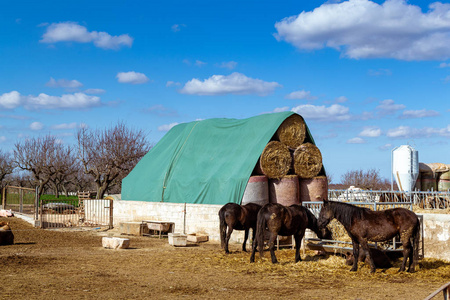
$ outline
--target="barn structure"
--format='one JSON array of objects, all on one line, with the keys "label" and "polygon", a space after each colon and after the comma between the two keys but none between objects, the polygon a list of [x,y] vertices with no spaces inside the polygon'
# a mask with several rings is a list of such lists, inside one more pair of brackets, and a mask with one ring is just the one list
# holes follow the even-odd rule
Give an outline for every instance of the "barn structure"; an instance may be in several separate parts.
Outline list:
[{"label": "barn structure", "polygon": [[[121,199],[114,202],[114,222],[116,227],[122,222],[149,220],[173,222],[175,226],[175,231],[184,233],[199,232],[208,234],[211,239],[219,240],[218,210],[225,204],[229,202],[240,204],[250,177],[254,171],[262,152],[275,135],[281,124],[290,117],[297,115],[292,112],[282,112],[260,115],[245,119],[210,119],[180,124],[174,127],[147,153],[123,181]],[[315,144],[311,134],[305,123],[305,141]],[[321,171],[323,176],[325,171],[322,166]]]}]

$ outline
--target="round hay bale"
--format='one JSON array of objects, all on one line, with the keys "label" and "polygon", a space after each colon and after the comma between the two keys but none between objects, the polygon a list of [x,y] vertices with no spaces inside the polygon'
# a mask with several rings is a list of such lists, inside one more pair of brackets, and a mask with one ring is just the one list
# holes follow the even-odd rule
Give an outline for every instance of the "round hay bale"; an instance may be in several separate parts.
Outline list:
[{"label": "round hay bale", "polygon": [[295,204],[300,204],[300,189],[298,177],[297,175],[289,175],[279,179],[269,179],[269,199],[270,203],[278,203],[287,206]]},{"label": "round hay bale", "polygon": [[288,147],[280,142],[276,141],[272,141],[267,144],[262,153],[257,166],[258,171],[257,173],[266,175],[269,178],[279,179],[286,175],[289,171],[291,164],[292,159],[289,151]]},{"label": "round hay bale", "polygon": [[294,155],[294,170],[297,175],[301,178],[312,178],[318,175],[322,168],[322,156],[320,151],[314,144],[306,143],[301,145],[295,150]]},{"label": "round hay bale", "polygon": [[311,201],[323,201],[324,199],[328,199],[328,181],[326,176],[316,176],[318,177],[310,178],[306,179],[302,178],[299,179],[300,189],[300,202]]},{"label": "round hay bale", "polygon": [[284,120],[277,130],[276,135],[275,135],[278,140],[292,149],[295,149],[303,143],[306,135],[306,127],[304,119],[298,114],[294,114]]}]

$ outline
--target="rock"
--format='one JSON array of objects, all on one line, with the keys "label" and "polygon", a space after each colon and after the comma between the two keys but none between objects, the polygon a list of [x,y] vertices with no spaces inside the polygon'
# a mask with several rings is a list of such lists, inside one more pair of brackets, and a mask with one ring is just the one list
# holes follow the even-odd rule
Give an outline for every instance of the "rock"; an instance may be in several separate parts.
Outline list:
[{"label": "rock", "polygon": [[130,239],[125,238],[109,237],[103,237],[102,240],[102,244],[104,248],[111,249],[125,249],[129,247],[130,245]]}]

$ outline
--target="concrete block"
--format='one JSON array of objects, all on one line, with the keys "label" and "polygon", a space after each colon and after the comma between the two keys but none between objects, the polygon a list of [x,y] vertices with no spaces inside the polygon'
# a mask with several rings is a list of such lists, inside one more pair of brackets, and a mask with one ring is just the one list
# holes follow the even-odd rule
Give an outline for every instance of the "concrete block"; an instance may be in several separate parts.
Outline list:
[{"label": "concrete block", "polygon": [[187,241],[192,242],[198,243],[200,242],[204,242],[208,241],[209,238],[208,235],[201,234],[197,233],[192,233],[187,235]]},{"label": "concrete block", "polygon": [[168,236],[168,241],[170,245],[175,246],[186,246],[187,244],[187,236],[183,234],[179,233],[169,233]]},{"label": "concrete block", "polygon": [[149,233],[149,230],[147,226],[141,222],[122,222],[119,227],[119,231],[121,234],[134,235],[138,236]]},{"label": "concrete block", "polygon": [[102,240],[102,245],[104,248],[111,249],[125,249],[129,247],[130,245],[130,239],[125,238],[109,237],[103,237]]}]

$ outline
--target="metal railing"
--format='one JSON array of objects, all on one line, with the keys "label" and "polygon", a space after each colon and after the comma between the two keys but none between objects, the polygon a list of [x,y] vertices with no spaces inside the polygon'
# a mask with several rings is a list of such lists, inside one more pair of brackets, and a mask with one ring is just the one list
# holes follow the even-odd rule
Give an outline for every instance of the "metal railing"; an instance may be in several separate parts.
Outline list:
[{"label": "metal railing", "polygon": [[429,300],[432,299],[442,292],[443,299],[445,300],[449,300],[450,298],[450,282],[449,282],[445,284],[438,289],[427,297],[425,300]]},{"label": "metal railing", "polygon": [[[321,240],[329,244],[327,247],[335,250],[343,250],[349,248],[345,244],[350,244],[348,235],[344,227],[338,221],[332,222],[328,225],[333,234],[333,240]],[[367,202],[358,201],[354,202],[346,202],[359,207],[364,207],[375,211],[379,211],[397,207],[401,207],[412,210],[413,206],[412,202]],[[323,204],[322,200],[315,202],[303,202],[302,205],[306,207],[318,218]],[[424,256],[423,224],[423,215],[418,215],[421,226],[421,231],[419,245],[419,258],[423,258]],[[384,248],[395,252],[401,244],[395,237],[393,240],[385,243],[382,243]],[[375,243],[375,247],[379,247],[380,243]],[[317,240],[315,239],[306,239],[309,240]]]},{"label": "metal railing", "polygon": [[423,209],[450,209],[450,192],[434,191],[415,191],[409,192],[393,191],[371,190],[349,189],[347,190],[328,190],[328,199],[333,201],[354,202],[385,203],[401,203],[408,202]]},{"label": "metal railing", "polygon": [[92,227],[99,226],[107,226],[112,229],[112,218],[113,200],[99,199],[85,199],[83,200],[76,199],[72,200],[41,200],[40,217],[41,228],[60,228],[65,227],[88,226]]}]

